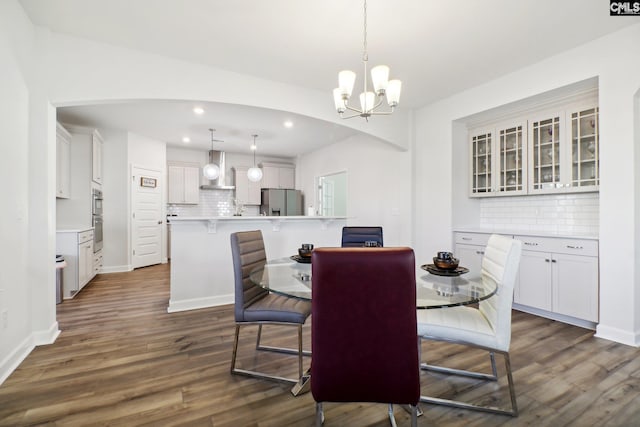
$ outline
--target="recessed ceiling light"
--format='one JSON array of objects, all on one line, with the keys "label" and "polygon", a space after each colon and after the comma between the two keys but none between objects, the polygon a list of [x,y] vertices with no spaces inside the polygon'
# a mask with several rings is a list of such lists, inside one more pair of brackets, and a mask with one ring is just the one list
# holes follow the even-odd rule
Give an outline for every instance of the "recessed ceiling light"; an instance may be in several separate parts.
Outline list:
[{"label": "recessed ceiling light", "polygon": [[182,142],[185,143],[185,144],[190,142],[191,141],[189,137],[187,136],[186,136],[182,138]]},{"label": "recessed ceiling light", "polygon": [[201,107],[194,107],[193,110],[194,113],[198,115],[202,115],[204,113],[204,109]]},{"label": "recessed ceiling light", "polygon": [[284,127],[288,128],[292,128],[293,126],[293,122],[289,120],[287,120],[283,123]]}]

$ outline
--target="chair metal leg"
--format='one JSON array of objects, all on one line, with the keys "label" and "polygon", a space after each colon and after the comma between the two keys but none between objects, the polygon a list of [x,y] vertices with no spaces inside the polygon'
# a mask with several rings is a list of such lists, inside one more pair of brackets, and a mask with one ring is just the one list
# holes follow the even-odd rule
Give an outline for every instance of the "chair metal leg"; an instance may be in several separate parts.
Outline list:
[{"label": "chair metal leg", "polygon": [[393,405],[394,404],[388,404],[388,414],[390,423],[392,427],[397,427],[397,426],[394,414]]},{"label": "chair metal leg", "polygon": [[[508,352],[500,352],[504,355],[511,402],[511,410],[506,410],[494,407],[490,407],[475,405],[463,402],[427,396],[421,396],[420,402],[433,404],[437,404],[446,406],[492,413],[517,417],[518,413],[515,391],[509,355]],[[460,370],[428,365],[428,368],[422,368],[439,372],[462,375],[470,377],[493,380],[497,380],[497,371],[494,370],[495,376],[467,371]]]},{"label": "chair metal leg", "polygon": [[[260,344],[262,328],[262,324],[259,324],[259,326],[256,344],[256,350],[265,351],[270,351],[285,354],[299,355],[299,349],[294,349],[282,347],[264,345]],[[311,356],[311,352],[309,351],[302,350],[303,356]]]},{"label": "chair metal leg", "polygon": [[323,425],[324,419],[323,407],[322,402],[316,402],[316,427],[320,427]]},{"label": "chair metal leg", "polygon": [[417,427],[417,419],[419,415],[418,406],[419,405],[410,405],[411,409],[411,427]]},{"label": "chair metal leg", "polygon": [[235,372],[235,368],[237,353],[240,326],[236,323],[235,334],[233,350],[231,368],[231,373]]},{"label": "chair metal leg", "polygon": [[[296,379],[267,374],[261,372],[236,368],[237,353],[239,337],[240,324],[236,322],[236,327],[233,350],[231,369],[231,374],[235,374],[264,379],[277,381],[281,382],[297,384],[303,376],[302,373],[302,325],[296,325],[298,328],[298,337],[299,341],[297,350],[292,350],[289,354],[294,354],[298,356],[299,373],[299,377]],[[261,333],[261,323],[259,326],[258,341]],[[294,326],[291,324],[284,324],[290,326]]]}]

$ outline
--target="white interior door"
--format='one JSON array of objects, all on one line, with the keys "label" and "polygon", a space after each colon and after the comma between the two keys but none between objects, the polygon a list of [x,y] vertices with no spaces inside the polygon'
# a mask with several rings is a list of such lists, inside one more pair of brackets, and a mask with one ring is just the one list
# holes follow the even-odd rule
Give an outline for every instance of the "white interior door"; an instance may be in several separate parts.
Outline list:
[{"label": "white interior door", "polygon": [[132,174],[132,247],[133,251],[132,262],[133,268],[137,268],[161,263],[162,222],[162,198],[161,171],[132,167]]}]

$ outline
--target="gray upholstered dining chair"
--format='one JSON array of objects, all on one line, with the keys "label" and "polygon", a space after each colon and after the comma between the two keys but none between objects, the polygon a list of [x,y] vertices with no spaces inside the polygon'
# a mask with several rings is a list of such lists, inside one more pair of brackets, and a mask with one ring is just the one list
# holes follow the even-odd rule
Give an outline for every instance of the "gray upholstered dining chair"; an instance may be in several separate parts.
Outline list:
[{"label": "gray upholstered dining chair", "polygon": [[416,322],[416,288],[414,251],[409,248],[318,248],[312,252],[312,341],[311,392],[316,402],[316,425],[320,426],[324,419],[323,402],[367,402],[386,403],[391,424],[395,426],[392,404],[411,405],[412,426],[417,426],[417,406],[420,395],[418,345]]},{"label": "gray upholstered dining chair", "polygon": [[[251,282],[250,277],[251,271],[266,264],[266,255],[263,237],[260,230],[231,233],[231,244],[235,283],[235,320],[236,324],[231,369],[231,373],[261,378],[296,383],[303,374],[303,356],[311,353],[303,351],[302,334],[302,326],[311,313],[311,302],[273,294]],[[292,379],[256,371],[236,368],[240,327],[247,325],[258,325],[258,332],[256,346],[256,350],[265,350],[298,355],[298,378]],[[292,349],[262,345],[260,342],[261,338],[263,325],[279,325],[296,326],[298,334],[298,349]]]},{"label": "gray upholstered dining chair", "polygon": [[418,332],[421,339],[448,342],[488,350],[490,357],[492,374],[488,374],[425,364],[421,365],[423,369],[449,374],[462,375],[474,378],[498,381],[494,352],[504,356],[511,403],[511,410],[475,405],[468,403],[432,397],[422,396],[420,402],[439,404],[455,407],[516,416],[518,412],[509,353],[511,334],[511,316],[514,284],[517,276],[521,254],[521,241],[498,235],[492,235],[489,240],[482,261],[481,276],[482,282],[494,282],[498,285],[496,295],[480,302],[478,308],[468,307],[458,307],[428,310],[417,310]]},{"label": "gray upholstered dining chair", "polygon": [[365,242],[376,242],[377,247],[383,247],[383,228],[379,226],[343,226],[342,232],[341,247],[361,247],[365,246]]}]

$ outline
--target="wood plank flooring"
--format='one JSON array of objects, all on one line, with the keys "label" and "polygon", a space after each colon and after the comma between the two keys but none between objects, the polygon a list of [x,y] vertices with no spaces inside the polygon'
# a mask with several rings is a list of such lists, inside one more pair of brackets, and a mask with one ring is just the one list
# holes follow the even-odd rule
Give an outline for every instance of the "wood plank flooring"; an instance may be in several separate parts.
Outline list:
[{"label": "wood plank flooring", "polygon": [[[36,348],[0,388],[0,426],[40,425],[73,426],[107,425],[120,426],[313,426],[315,408],[311,393],[294,398],[286,385],[229,374],[234,328],[232,305],[170,314],[166,312],[169,295],[169,265],[159,265],[125,273],[99,275],[75,298],[58,306],[58,318],[62,332],[55,344]],[[421,426],[640,426],[640,350],[593,337],[591,331],[514,311],[511,355],[520,415],[516,418],[422,404],[424,415],[418,419]],[[421,393],[508,406],[508,396],[505,378],[490,384],[423,372]],[[253,351],[257,328],[247,327],[241,330],[239,366],[265,370],[282,375],[296,376],[295,357]],[[356,404],[326,404],[326,426],[387,426],[386,405]],[[448,344],[425,342],[422,347],[423,357],[433,363],[488,371],[488,357],[483,353]],[[265,342],[295,346],[295,328],[272,327],[264,332]],[[408,413],[397,407],[396,415],[399,425],[408,425]],[[305,343],[309,345],[310,322],[304,327]],[[504,361],[497,355],[499,374],[504,374]]]}]

